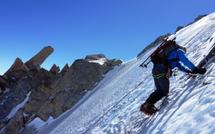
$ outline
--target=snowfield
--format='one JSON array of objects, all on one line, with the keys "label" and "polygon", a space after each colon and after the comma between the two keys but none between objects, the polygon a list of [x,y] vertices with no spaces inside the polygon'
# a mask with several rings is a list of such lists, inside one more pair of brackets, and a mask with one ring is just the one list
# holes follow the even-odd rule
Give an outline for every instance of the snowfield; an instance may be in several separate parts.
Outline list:
[{"label": "snowfield", "polygon": [[[155,87],[154,86],[153,79],[151,75],[152,63],[146,68],[138,67],[150,54],[154,49],[150,49],[139,58],[136,58],[114,69],[105,76],[105,77],[91,93],[84,97],[79,104],[50,124],[43,127],[39,133],[44,134],[48,133],[55,134],[164,134],[215,134],[215,59],[210,59],[205,66],[208,70],[206,75],[194,78],[190,78],[185,74],[179,71],[177,76],[175,76],[170,79],[171,83],[170,92],[168,99],[165,104],[158,113],[151,117],[146,117],[143,113],[139,112],[139,107],[153,91]],[[198,65],[208,54],[215,46],[215,12],[190,25],[182,29],[169,38],[177,37],[176,40],[178,44],[187,47],[188,49],[187,55],[195,65]]]},{"label": "snowfield", "polygon": [[29,99],[31,92],[29,92],[26,97],[24,101],[16,106],[16,107],[13,108],[6,118],[9,119],[11,119],[13,116],[14,118],[14,116],[19,109],[23,108]]}]

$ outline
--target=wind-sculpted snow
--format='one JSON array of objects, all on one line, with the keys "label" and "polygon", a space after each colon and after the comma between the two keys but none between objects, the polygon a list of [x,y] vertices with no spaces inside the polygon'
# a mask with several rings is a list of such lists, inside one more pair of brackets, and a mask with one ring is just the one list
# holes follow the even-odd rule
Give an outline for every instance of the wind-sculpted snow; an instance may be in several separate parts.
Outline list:
[{"label": "wind-sculpted snow", "polygon": [[[197,76],[195,79],[190,77],[183,73],[179,72],[178,75],[170,79],[171,83],[170,91],[168,103],[163,106],[159,112],[152,117],[147,117],[138,110],[140,106],[154,89],[154,85],[151,73],[152,66],[151,64],[146,68],[140,68],[139,66],[153,50],[151,50],[146,52],[144,56],[140,59],[134,59],[116,68],[105,76],[105,77],[93,91],[92,95],[86,99],[75,109],[63,120],[59,121],[61,117],[54,122],[54,123],[58,125],[45,127],[41,132],[42,133],[50,132],[53,134],[129,134],[136,134],[140,133],[145,134],[171,134],[175,133],[192,134],[197,134],[202,133],[207,134],[211,134],[215,133],[215,89],[215,62],[214,64],[215,59],[211,59],[205,66],[208,70],[207,74],[203,76]],[[176,39],[177,43],[188,48],[188,57],[197,65],[199,64],[215,45],[215,14],[212,14],[182,29],[170,38],[177,37]]]}]

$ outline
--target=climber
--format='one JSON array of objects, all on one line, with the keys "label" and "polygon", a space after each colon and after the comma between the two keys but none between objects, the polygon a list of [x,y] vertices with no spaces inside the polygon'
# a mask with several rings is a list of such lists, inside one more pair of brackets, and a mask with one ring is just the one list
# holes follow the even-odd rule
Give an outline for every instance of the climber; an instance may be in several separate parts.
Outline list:
[{"label": "climber", "polygon": [[152,115],[158,111],[158,109],[153,105],[157,102],[163,98],[163,97],[168,96],[169,90],[169,77],[171,76],[173,68],[178,68],[179,70],[189,74],[205,74],[207,70],[204,68],[199,68],[194,65],[185,55],[186,51],[187,51],[186,48],[179,45],[173,40],[166,40],[163,45],[159,47],[154,51],[150,57],[153,64],[152,74],[153,76],[156,89],[148,98],[145,102],[145,103],[141,105],[140,110],[141,111],[148,115]]}]

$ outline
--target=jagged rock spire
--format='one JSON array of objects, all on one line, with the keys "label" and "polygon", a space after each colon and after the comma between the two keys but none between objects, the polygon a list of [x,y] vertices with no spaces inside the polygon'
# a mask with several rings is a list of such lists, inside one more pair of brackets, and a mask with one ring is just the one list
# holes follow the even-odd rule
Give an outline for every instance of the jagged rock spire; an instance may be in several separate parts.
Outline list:
[{"label": "jagged rock spire", "polygon": [[51,73],[58,74],[60,71],[60,67],[55,64],[51,67],[50,71]]},{"label": "jagged rock spire", "polygon": [[49,56],[54,52],[54,49],[50,46],[46,46],[48,47],[45,47],[38,53],[32,58],[28,61],[27,60],[26,65],[31,69],[40,68],[41,64],[43,64],[43,63],[48,57]]},{"label": "jagged rock spire", "polygon": [[63,75],[67,72],[69,71],[69,66],[70,65],[66,64],[61,71],[62,76]]}]

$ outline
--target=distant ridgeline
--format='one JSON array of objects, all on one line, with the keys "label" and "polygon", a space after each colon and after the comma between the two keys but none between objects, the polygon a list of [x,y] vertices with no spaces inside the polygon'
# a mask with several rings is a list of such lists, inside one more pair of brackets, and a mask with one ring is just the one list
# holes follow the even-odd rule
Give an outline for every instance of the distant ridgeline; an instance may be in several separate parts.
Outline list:
[{"label": "distant ridgeline", "polygon": [[92,88],[102,79],[105,74],[116,66],[120,65],[123,61],[113,59],[109,60],[102,54],[89,55],[84,59],[77,59],[70,67],[67,63],[62,70],[55,64],[54,64],[49,71],[41,67],[41,66],[47,58],[49,56],[55,51],[50,45],[44,48],[37,54],[35,56],[25,63],[18,57],[10,68],[4,75],[0,77],[0,103],[1,101],[0,110],[0,129],[6,133],[11,134],[18,134],[21,129],[37,117],[45,121],[51,117],[56,118],[63,113],[72,107],[86,92]]}]

